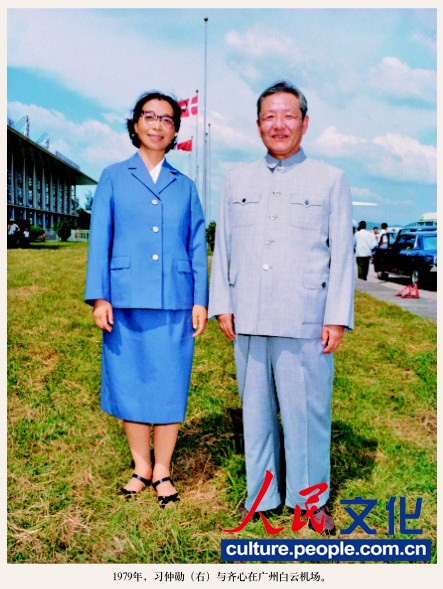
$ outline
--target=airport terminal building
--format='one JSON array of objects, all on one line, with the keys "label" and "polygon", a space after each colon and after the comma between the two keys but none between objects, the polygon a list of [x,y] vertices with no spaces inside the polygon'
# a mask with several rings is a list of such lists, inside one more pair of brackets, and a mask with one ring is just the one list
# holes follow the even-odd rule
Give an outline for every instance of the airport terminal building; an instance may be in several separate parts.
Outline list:
[{"label": "airport terminal building", "polygon": [[54,154],[18,131],[13,126],[12,121],[8,121],[7,134],[8,157],[7,172],[7,198],[8,218],[17,221],[26,221],[31,225],[37,225],[46,230],[65,218],[76,219],[76,185],[97,185],[96,181],[80,171],[79,167],[65,156],[58,152]]}]

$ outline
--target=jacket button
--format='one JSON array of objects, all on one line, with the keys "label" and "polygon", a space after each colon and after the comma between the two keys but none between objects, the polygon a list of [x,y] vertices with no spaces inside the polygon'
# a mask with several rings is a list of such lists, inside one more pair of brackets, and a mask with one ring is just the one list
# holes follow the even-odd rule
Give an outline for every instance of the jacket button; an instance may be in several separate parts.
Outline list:
[{"label": "jacket button", "polygon": [[270,267],[269,264],[263,264],[262,268],[266,271],[269,270]]},{"label": "jacket button", "polygon": [[326,286],[326,282],[323,282],[322,285],[323,288],[327,287]]},{"label": "jacket button", "polygon": [[152,229],[154,233],[157,233],[159,230],[160,229],[156,226],[155,225]]},{"label": "jacket button", "polygon": [[281,194],[281,192],[279,191],[275,191],[272,193],[276,196],[280,196]]},{"label": "jacket button", "polygon": [[157,254],[153,254],[152,257],[153,260],[156,261],[160,258],[159,257]]},{"label": "jacket button", "polygon": [[309,205],[309,200],[305,200],[304,204],[307,205]]},{"label": "jacket button", "polygon": [[151,204],[156,205],[158,204],[158,200],[156,199],[152,199],[151,202]]},{"label": "jacket button", "polygon": [[244,203],[246,202],[246,198],[243,198],[241,202]]},{"label": "jacket button", "polygon": [[271,215],[270,218],[272,220],[276,220],[277,219],[277,215]]}]

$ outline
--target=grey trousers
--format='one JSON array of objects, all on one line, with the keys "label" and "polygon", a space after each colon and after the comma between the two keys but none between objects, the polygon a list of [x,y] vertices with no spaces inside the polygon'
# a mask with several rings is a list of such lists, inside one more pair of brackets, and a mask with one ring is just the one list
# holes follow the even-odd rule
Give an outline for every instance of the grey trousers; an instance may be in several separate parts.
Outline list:
[{"label": "grey trousers", "polygon": [[320,496],[322,506],[329,498],[330,470],[331,405],[333,374],[333,354],[323,354],[321,339],[298,339],[269,336],[252,336],[237,334],[234,347],[239,393],[242,400],[247,482],[247,496],[245,507],[250,509],[263,483],[266,470],[272,471],[274,477],[270,487],[258,507],[260,511],[276,508],[281,504],[280,457],[280,426],[278,418],[279,409],[283,428],[286,465],[286,504],[293,509],[297,504],[304,509],[306,498],[299,494],[300,490],[325,481],[328,485],[328,491]]}]

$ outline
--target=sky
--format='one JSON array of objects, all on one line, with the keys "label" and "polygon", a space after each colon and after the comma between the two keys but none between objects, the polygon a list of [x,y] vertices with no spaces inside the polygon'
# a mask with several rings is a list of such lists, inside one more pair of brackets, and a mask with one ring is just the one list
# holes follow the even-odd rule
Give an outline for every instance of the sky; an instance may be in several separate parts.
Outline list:
[{"label": "sky", "polygon": [[[256,130],[256,100],[263,89],[282,78],[298,86],[307,97],[310,125],[301,145],[307,155],[345,170],[354,200],[375,203],[373,207],[354,205],[353,219],[400,226],[417,220],[422,213],[436,210],[437,137],[436,116],[436,9],[139,9],[132,9],[12,9],[8,11],[8,116],[17,122],[24,114],[30,117],[30,138],[36,140],[45,132],[50,135],[50,151],[58,150],[78,164],[83,172],[97,180],[105,166],[129,158],[134,151],[124,124],[140,94],[156,88],[182,99],[192,97],[199,89],[199,187],[201,191],[202,167],[204,60],[204,17],[208,17],[207,121],[210,125],[210,190],[207,220],[216,219],[225,172],[237,164],[265,156],[265,150]],[[195,149],[190,159],[188,152],[170,152],[166,158],[181,171],[195,179]],[[179,142],[196,136],[196,116],[183,119]],[[94,187],[79,187],[80,202],[84,203],[84,192]]]}]

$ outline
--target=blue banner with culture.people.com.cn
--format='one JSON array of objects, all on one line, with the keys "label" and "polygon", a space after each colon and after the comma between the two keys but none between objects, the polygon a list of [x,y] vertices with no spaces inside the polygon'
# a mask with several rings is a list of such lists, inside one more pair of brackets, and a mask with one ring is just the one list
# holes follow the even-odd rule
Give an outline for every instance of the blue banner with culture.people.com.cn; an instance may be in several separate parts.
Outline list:
[{"label": "blue banner with culture.people.com.cn", "polygon": [[[313,561],[367,561],[426,562],[431,560],[431,541],[427,539],[416,540],[412,539],[342,539],[324,540],[295,540],[290,539],[274,540],[257,539],[259,540],[221,540],[221,558],[226,561],[292,561],[296,560]],[[411,522],[419,520],[423,499],[417,498],[412,512],[407,512],[406,497],[391,496],[385,505],[388,534],[392,535],[396,533],[411,535],[422,535],[422,528],[412,526]],[[320,534],[324,532],[323,519],[318,521],[314,516],[321,501],[321,495],[327,491],[328,486],[325,482],[300,490],[300,495],[306,498],[304,511],[300,506],[295,506],[292,524],[290,528],[291,532],[297,532],[307,525]],[[358,530],[369,535],[377,535],[377,529],[370,526],[366,519],[375,506],[380,503],[377,499],[358,497],[339,500],[351,520],[348,526],[339,531],[342,537]],[[274,474],[267,470],[263,484],[252,507],[238,526],[232,529],[225,529],[224,532],[230,534],[242,531],[253,518],[255,514],[259,516],[267,533],[275,537],[285,530],[285,526],[274,527],[258,508],[269,487]]]},{"label": "blue banner with culture.people.com.cn", "polygon": [[285,539],[277,540],[258,539],[258,540],[239,539],[235,540],[221,540],[221,560],[226,561],[312,561],[316,562],[329,561],[338,562],[342,561],[429,562],[431,558],[431,540],[382,539],[378,540],[356,539],[300,540]]}]

